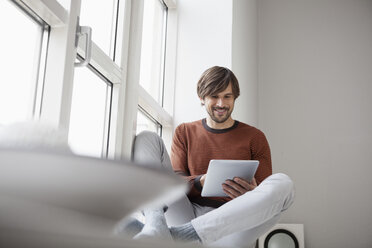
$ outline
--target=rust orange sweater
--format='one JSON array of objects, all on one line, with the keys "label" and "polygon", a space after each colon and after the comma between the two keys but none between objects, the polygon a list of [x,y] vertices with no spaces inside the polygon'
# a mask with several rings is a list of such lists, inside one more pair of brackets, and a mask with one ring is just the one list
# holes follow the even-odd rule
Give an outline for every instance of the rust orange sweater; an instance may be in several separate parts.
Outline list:
[{"label": "rust orange sweater", "polygon": [[205,119],[193,122],[180,124],[176,129],[173,139],[171,154],[171,160],[174,171],[183,176],[190,182],[190,190],[188,194],[189,200],[204,206],[218,207],[231,199],[227,197],[201,197],[201,190],[200,177],[207,172],[210,159],[260,160],[260,163],[255,176],[258,184],[267,177],[272,174],[271,158],[269,145],[264,134],[256,128],[240,122],[236,121],[234,125],[227,129],[213,129],[207,126]]}]

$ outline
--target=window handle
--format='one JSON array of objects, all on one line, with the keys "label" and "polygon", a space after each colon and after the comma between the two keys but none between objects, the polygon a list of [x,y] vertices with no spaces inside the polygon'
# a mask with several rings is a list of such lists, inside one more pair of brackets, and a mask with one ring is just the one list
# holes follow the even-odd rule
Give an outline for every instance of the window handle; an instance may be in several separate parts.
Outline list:
[{"label": "window handle", "polygon": [[78,24],[76,35],[76,46],[77,46],[79,38],[83,36],[85,36],[85,57],[82,61],[76,62],[75,61],[75,65],[76,67],[80,67],[87,66],[88,65],[91,59],[91,55],[92,41],[91,36],[92,38],[92,28],[88,26],[79,26]]}]

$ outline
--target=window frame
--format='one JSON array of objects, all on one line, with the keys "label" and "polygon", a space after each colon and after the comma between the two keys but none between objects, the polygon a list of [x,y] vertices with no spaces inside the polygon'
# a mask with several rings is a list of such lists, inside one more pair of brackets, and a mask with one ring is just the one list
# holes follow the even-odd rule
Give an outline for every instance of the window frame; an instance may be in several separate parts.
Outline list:
[{"label": "window frame", "polygon": [[[121,159],[130,157],[133,139],[136,132],[136,117],[139,104],[156,121],[163,126],[162,134],[166,144],[170,145],[169,139],[172,135],[173,117],[173,104],[175,73],[177,24],[176,0],[159,0],[168,6],[167,23],[167,32],[165,43],[163,73],[166,72],[163,77],[163,95],[171,98],[163,98],[161,105],[150,96],[139,84],[139,71],[141,51],[140,47],[142,35],[138,30],[142,30],[143,8],[143,0],[117,0],[117,22],[115,26],[115,51],[107,55],[92,41],[92,58],[89,64],[112,83],[111,101],[107,103],[111,110],[107,123],[107,133],[104,146],[106,150],[106,158]],[[41,99],[40,110],[37,119],[42,122],[46,122],[60,128],[69,129],[74,73],[74,63],[78,54],[84,56],[85,43],[81,40],[77,41],[79,46],[75,47],[76,33],[81,4],[81,0],[70,0],[69,8],[65,9],[57,0],[12,0],[26,5],[50,26],[47,55],[45,65],[43,93],[37,97]]]},{"label": "window frame", "polygon": [[164,18],[165,23],[163,27],[164,39],[162,44],[163,48],[161,72],[162,76],[161,89],[161,101],[160,103],[155,99],[139,84],[138,108],[142,109],[147,113],[162,126],[161,135],[169,152],[172,140],[173,126],[174,83],[175,79],[176,50],[177,24],[177,15],[176,2],[172,0],[165,1],[159,0],[166,8],[167,13]]},{"label": "window frame", "polygon": [[[75,68],[74,65],[75,59],[81,56],[85,56],[85,43],[83,39],[79,39],[75,48],[76,36],[76,29],[80,13],[81,0],[77,0],[70,1],[69,9],[65,10],[57,0],[15,0],[25,5],[38,15],[43,20],[50,25],[50,35],[48,47],[47,62],[45,66],[44,87],[42,96],[38,96],[43,100],[40,106],[41,111],[37,117],[41,122],[46,122],[58,128],[69,129],[72,96],[74,72]],[[122,69],[92,41],[92,58],[88,66],[94,73],[98,73],[113,84],[122,84]],[[109,151],[110,124],[112,120],[111,110],[107,115],[105,130],[105,138],[103,142],[103,157],[108,157]],[[112,107],[113,98],[113,86],[107,98],[112,101],[107,101],[106,108]],[[118,1],[114,4],[117,5]]]},{"label": "window frame", "polygon": [[[86,69],[91,71],[91,73],[95,74],[102,82],[103,83],[107,85],[105,92],[106,96],[104,124],[103,133],[103,137],[101,153],[101,158],[107,158],[109,155],[110,125],[112,113],[112,106],[113,88],[114,84],[104,75],[109,75],[112,79],[115,75],[109,74],[106,73],[108,72],[104,70],[99,70],[93,65],[99,65],[97,66],[101,69],[103,67],[98,63],[94,61],[92,62],[94,63],[90,63],[85,67],[87,68],[78,68],[81,69]],[[77,52],[77,57],[78,61],[83,59],[81,55]],[[91,44],[94,45],[97,47],[95,44]],[[107,61],[107,55],[105,58],[106,58]],[[70,108],[70,112],[71,114],[71,110]]]},{"label": "window frame", "polygon": [[[160,136],[162,136],[162,125],[148,113],[142,108],[139,105],[137,113],[137,121],[138,119],[138,113],[142,113],[141,114],[155,125],[157,130],[156,133]],[[137,126],[138,128],[138,125]]]}]

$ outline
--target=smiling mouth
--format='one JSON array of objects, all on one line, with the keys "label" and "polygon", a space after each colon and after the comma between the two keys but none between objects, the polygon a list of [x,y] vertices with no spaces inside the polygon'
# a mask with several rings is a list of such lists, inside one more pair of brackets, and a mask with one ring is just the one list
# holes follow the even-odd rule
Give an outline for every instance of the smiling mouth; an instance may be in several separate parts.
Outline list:
[{"label": "smiling mouth", "polygon": [[227,109],[225,108],[214,108],[213,110],[217,112],[218,115],[222,115],[226,113],[227,111]]}]

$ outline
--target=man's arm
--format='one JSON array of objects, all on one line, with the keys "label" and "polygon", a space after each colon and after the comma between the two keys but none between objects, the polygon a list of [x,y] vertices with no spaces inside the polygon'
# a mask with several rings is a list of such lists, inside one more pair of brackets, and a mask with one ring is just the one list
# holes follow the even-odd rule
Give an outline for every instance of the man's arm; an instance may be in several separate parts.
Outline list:
[{"label": "man's arm", "polygon": [[189,183],[190,187],[189,195],[200,195],[202,187],[200,180],[202,175],[191,175],[188,166],[188,160],[187,153],[188,151],[187,146],[188,146],[186,137],[185,128],[185,124],[180,124],[176,129],[173,138],[171,150],[171,161],[173,169],[175,173],[180,175],[186,179]]},{"label": "man's arm", "polygon": [[258,186],[264,179],[265,179],[269,176],[272,175],[272,167],[271,154],[269,144],[263,132],[258,130],[258,132],[252,140],[251,147],[251,159],[253,160],[257,160],[259,161],[259,165],[255,175],[255,178]]}]

